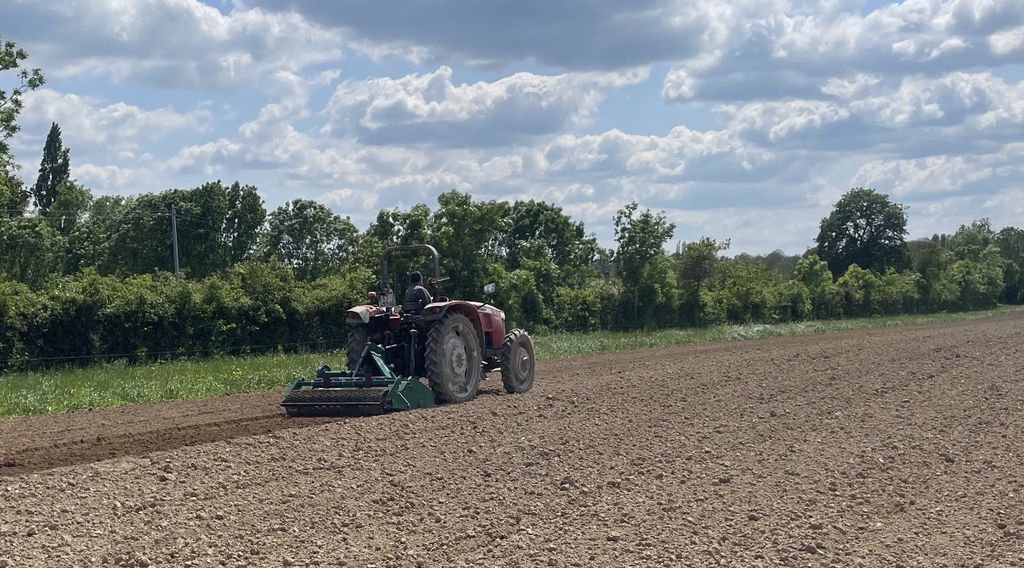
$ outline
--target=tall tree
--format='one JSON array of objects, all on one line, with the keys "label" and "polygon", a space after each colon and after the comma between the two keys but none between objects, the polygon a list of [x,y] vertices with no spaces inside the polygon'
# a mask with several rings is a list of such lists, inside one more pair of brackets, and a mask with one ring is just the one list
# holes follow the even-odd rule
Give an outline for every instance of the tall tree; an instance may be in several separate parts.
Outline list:
[{"label": "tall tree", "polygon": [[49,131],[44,147],[37,180],[32,191],[35,206],[39,209],[41,214],[46,215],[57,198],[60,186],[70,179],[70,164],[69,149],[64,147],[61,136],[61,129],[57,123],[53,122]]},{"label": "tall tree", "polygon": [[1006,267],[1004,277],[1004,283],[1005,287],[1002,301],[1017,304],[1024,302],[1024,230],[1014,227],[1005,227],[996,235],[996,242],[1002,256],[1006,261]]},{"label": "tall tree", "polygon": [[667,313],[666,307],[675,309],[670,304],[674,300],[676,279],[670,261],[664,253],[664,245],[674,236],[675,224],[668,222],[665,212],[653,213],[648,209],[639,212],[637,202],[632,202],[617,212],[613,219],[614,234],[618,245],[615,257],[617,274],[632,294],[624,308],[631,314],[633,324],[645,326],[654,322],[657,315]]},{"label": "tall tree", "polygon": [[853,188],[838,201],[830,215],[821,221],[819,234],[816,239],[818,256],[827,262],[832,273],[836,275],[844,275],[848,267],[856,263],[859,267],[882,273],[891,268],[901,270],[909,267],[910,259],[906,242],[907,222],[905,206],[891,202],[887,196],[869,188]]},{"label": "tall tree", "polygon": [[0,169],[5,170],[11,166],[10,148],[8,142],[11,137],[20,130],[16,120],[23,106],[22,97],[26,92],[37,89],[43,85],[45,81],[40,69],[31,69],[22,67],[23,62],[28,59],[28,53],[10,41],[0,43],[0,73],[14,70],[16,86],[9,91],[0,88]]},{"label": "tall tree", "polygon": [[229,264],[236,264],[249,259],[255,253],[267,213],[262,199],[254,186],[248,185],[243,186],[236,180],[226,191],[227,203],[227,214],[224,221],[223,235],[229,256]]},{"label": "tall tree", "polygon": [[452,190],[438,196],[438,206],[430,219],[430,235],[441,256],[445,274],[451,279],[444,286],[445,293],[453,297],[474,298],[481,296],[480,288],[498,258],[499,236],[506,230],[509,207],[508,203],[495,201],[475,202],[469,194]]},{"label": "tall tree", "polygon": [[304,280],[311,280],[331,274],[353,258],[359,233],[348,217],[341,218],[324,205],[311,200],[296,199],[281,206],[270,214],[266,253],[268,257],[274,257],[293,268],[297,278]]},{"label": "tall tree", "polygon": [[512,206],[509,215],[509,229],[502,237],[507,262],[510,269],[518,269],[521,262],[524,249],[530,248],[530,243],[536,243],[540,245],[544,254],[556,265],[563,269],[571,267],[588,267],[597,257],[597,245],[595,237],[586,233],[583,223],[573,221],[561,208],[549,203],[541,201],[516,201]]},{"label": "tall tree", "polygon": [[684,317],[691,323],[698,325],[702,323],[703,309],[701,302],[701,294],[704,289],[705,284],[711,276],[719,260],[718,256],[720,252],[727,250],[731,243],[728,239],[720,243],[708,237],[703,237],[698,241],[684,244],[680,246],[677,261],[677,268],[679,281],[683,294],[683,303]]}]

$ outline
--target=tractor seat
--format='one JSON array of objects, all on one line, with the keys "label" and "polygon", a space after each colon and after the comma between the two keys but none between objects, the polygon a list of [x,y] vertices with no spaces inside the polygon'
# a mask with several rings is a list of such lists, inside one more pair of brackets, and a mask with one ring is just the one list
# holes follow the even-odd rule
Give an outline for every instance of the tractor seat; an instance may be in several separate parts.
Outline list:
[{"label": "tractor seat", "polygon": [[402,311],[404,314],[415,315],[419,315],[422,311],[424,306],[420,302],[416,301],[410,302],[403,302],[402,307]]}]

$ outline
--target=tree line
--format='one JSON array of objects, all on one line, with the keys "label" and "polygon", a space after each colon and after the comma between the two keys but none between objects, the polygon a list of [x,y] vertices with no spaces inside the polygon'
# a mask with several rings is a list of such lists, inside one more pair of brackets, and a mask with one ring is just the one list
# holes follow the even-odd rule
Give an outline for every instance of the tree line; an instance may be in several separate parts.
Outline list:
[{"label": "tree line", "polygon": [[[0,371],[117,358],[132,360],[332,347],[344,342],[344,312],[376,287],[376,265],[384,247],[429,242],[440,251],[447,295],[477,300],[486,281],[499,285],[493,302],[504,309],[511,324],[534,330],[586,331],[800,320],[976,309],[1024,301],[1024,231],[1011,226],[996,230],[984,218],[946,234],[907,242],[907,209],[871,188],[854,188],[844,195],[821,224],[814,246],[802,254],[728,255],[730,242],[709,237],[672,246],[676,227],[665,215],[629,202],[613,216],[615,248],[603,248],[592,233],[554,204],[541,201],[481,201],[455,190],[441,194],[436,204],[381,210],[365,231],[319,202],[298,198],[269,211],[255,186],[214,181],[196,187],[128,196],[96,196],[72,177],[71,156],[57,124],[51,126],[34,185],[22,181],[6,142],[15,132],[21,93],[43,83],[37,72],[21,70],[22,88],[0,96],[0,113]],[[394,264],[392,288],[402,289],[408,271],[427,268],[427,263],[403,257]],[[177,225],[182,278],[173,276],[171,213]],[[10,46],[0,56],[0,70],[17,69],[24,53]]]}]

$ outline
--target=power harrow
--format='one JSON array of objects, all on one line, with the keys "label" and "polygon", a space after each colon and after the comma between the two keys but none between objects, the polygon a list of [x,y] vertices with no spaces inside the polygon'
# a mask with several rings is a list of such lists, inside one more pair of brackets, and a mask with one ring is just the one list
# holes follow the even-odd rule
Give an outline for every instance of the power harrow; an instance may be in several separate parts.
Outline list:
[{"label": "power harrow", "polygon": [[389,411],[407,410],[434,406],[434,392],[415,377],[400,377],[393,372],[384,361],[384,351],[378,345],[367,343],[355,371],[334,371],[327,364],[317,369],[315,378],[311,380],[296,378],[292,383],[281,405],[289,416],[297,417],[312,416],[341,416],[382,414]]}]

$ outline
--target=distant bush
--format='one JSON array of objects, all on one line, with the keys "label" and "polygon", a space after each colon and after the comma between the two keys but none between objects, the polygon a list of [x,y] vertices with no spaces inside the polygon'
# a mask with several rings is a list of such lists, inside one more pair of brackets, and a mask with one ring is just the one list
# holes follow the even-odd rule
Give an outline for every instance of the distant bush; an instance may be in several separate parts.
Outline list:
[{"label": "distant bush", "polygon": [[371,278],[368,271],[357,269],[344,271],[339,275],[308,282],[295,281],[290,269],[273,263],[242,263],[227,274],[198,280],[180,280],[167,273],[120,278],[100,275],[92,270],[58,280],[53,287],[33,292],[21,285],[0,281],[0,370],[85,362],[99,358],[115,358],[136,361],[148,359],[271,350],[296,351],[345,340],[345,313],[350,306],[363,302]]}]

